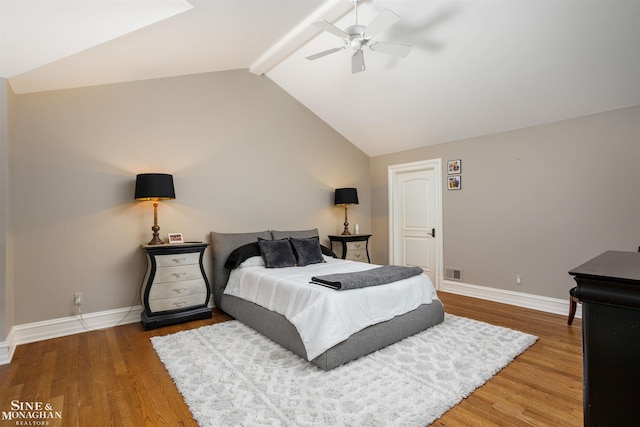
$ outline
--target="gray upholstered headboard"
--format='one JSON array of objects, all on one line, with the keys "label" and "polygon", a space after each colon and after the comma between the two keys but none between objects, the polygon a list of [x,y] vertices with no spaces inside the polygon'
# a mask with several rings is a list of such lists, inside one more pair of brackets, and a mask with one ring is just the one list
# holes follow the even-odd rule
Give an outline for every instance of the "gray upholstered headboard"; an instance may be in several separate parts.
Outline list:
[{"label": "gray upholstered headboard", "polygon": [[318,230],[317,229],[290,231],[278,231],[274,230],[270,231],[239,233],[225,233],[211,232],[211,247],[213,259],[213,270],[211,280],[214,300],[216,307],[222,308],[221,301],[223,292],[229,277],[230,271],[224,267],[225,262],[232,251],[241,246],[250,243],[256,242],[258,238],[269,239],[280,239],[292,237],[298,238],[302,238],[318,236]]}]

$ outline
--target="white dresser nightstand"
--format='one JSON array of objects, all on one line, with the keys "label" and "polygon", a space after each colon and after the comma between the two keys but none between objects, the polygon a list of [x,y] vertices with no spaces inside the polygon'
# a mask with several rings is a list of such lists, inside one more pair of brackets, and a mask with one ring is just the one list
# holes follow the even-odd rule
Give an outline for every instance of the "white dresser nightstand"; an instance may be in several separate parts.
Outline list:
[{"label": "white dresser nightstand", "polygon": [[209,284],[202,263],[204,252],[208,245],[207,243],[187,243],[176,245],[142,245],[147,258],[147,269],[141,292],[141,298],[144,309],[141,315],[141,320],[146,330],[181,322],[212,317],[212,311],[208,306],[210,294]]},{"label": "white dresser nightstand", "polygon": [[341,243],[341,252],[336,254],[341,258],[355,261],[368,262],[370,263],[370,258],[368,250],[368,243],[371,236],[370,234],[363,234],[359,235],[332,235],[328,236],[330,241],[332,252],[333,250],[333,243],[337,242]]}]

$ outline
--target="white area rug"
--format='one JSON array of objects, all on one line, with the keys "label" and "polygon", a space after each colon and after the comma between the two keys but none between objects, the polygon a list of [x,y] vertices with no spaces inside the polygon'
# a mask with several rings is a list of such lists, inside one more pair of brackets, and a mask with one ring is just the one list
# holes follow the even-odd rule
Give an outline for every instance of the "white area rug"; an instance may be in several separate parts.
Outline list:
[{"label": "white area rug", "polygon": [[483,384],[536,341],[537,337],[513,330],[447,314],[443,323],[386,348],[328,372],[319,369],[237,321],[226,322],[165,336],[152,338],[152,344],[173,379],[199,425],[206,426],[427,426]]}]

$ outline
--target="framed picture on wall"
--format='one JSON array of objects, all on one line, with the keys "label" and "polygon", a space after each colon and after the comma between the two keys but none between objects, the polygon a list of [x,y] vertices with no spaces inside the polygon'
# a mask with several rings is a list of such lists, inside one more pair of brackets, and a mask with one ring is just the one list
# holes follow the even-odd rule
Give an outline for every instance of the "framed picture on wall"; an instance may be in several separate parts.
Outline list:
[{"label": "framed picture on wall", "polygon": [[448,190],[457,190],[461,189],[461,176],[459,175],[455,175],[453,176],[448,176]]},{"label": "framed picture on wall", "polygon": [[184,243],[183,237],[182,233],[169,233],[168,238],[169,236],[169,244],[180,244]]},{"label": "framed picture on wall", "polygon": [[448,161],[448,173],[449,175],[456,174],[460,174],[461,172],[461,161],[462,160],[459,159],[455,160]]}]

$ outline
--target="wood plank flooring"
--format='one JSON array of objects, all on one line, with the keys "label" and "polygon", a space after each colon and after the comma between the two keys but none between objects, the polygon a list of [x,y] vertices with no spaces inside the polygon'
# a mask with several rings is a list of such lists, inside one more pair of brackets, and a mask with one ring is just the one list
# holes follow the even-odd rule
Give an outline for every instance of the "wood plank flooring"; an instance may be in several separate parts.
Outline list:
[{"label": "wood plank flooring", "polygon": [[[49,426],[197,426],[188,409],[152,347],[148,338],[229,320],[228,316],[214,310],[214,318],[146,331],[137,323],[19,346],[10,365],[0,366],[0,412],[9,411],[12,401],[51,403],[53,410],[63,412],[60,420],[49,420]],[[583,426],[582,405],[582,380],[581,321],[577,318],[572,326],[566,326],[566,317],[440,292],[440,296],[447,312],[527,332],[538,336],[539,340],[512,363],[433,424],[438,426]],[[0,427],[17,425],[15,421],[0,420]]]}]

